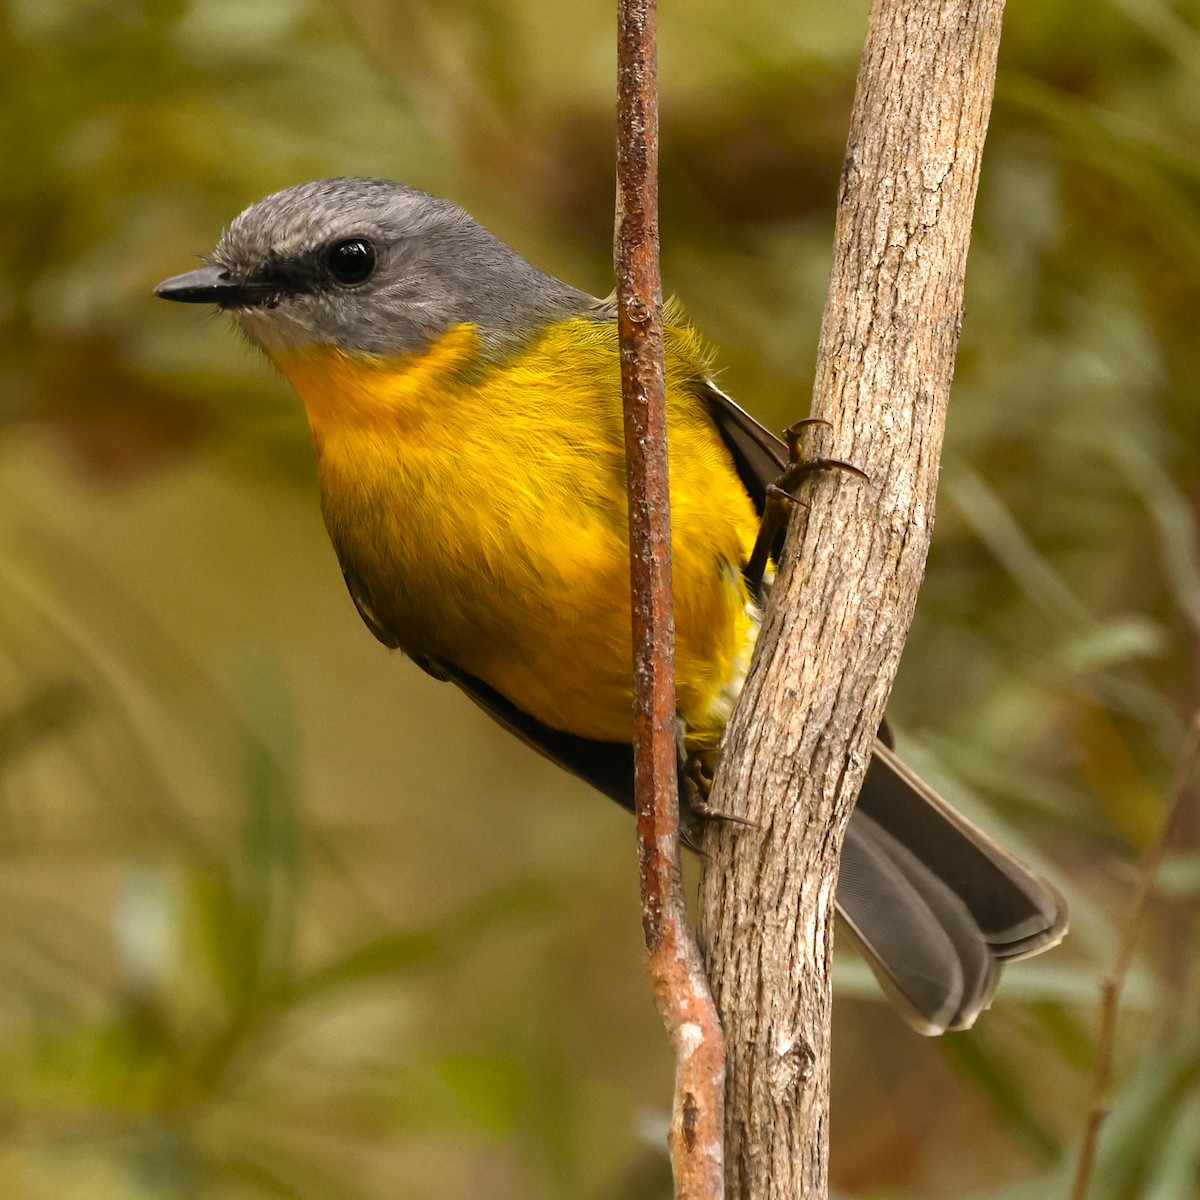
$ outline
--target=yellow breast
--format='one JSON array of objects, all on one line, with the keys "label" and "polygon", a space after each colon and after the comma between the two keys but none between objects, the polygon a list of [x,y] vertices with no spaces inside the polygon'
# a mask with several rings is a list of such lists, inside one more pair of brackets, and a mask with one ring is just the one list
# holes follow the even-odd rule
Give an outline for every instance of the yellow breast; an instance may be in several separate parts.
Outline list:
[{"label": "yellow breast", "polygon": [[[486,362],[474,329],[457,326],[421,355],[398,359],[363,358],[325,347],[275,360],[304,402],[317,446],[324,514],[334,545],[362,580],[375,613],[405,649],[453,664],[481,679],[550,727],[603,740],[627,740],[633,732],[628,546],[622,416],[615,324],[581,317],[554,324],[501,362]],[[676,674],[679,709],[697,744],[711,744],[718,737],[747,664],[755,630],[740,572],[756,533],[757,518],[715,428],[689,383],[704,377],[705,360],[691,331],[670,329],[667,364],[676,631]]]}]

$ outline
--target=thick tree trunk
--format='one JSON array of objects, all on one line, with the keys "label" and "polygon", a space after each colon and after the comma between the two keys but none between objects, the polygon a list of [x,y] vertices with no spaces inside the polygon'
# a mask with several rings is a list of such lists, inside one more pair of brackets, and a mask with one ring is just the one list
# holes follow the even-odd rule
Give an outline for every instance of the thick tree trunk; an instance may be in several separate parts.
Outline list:
[{"label": "thick tree trunk", "polygon": [[827,1195],[831,956],[837,857],[913,614],[931,532],[944,421],[961,319],[964,271],[980,161],[992,96],[1003,0],[874,0],[860,73],[837,213],[834,262],[818,357],[813,413],[830,424],[816,427],[812,448],[850,461],[867,473],[868,481],[837,471],[814,476],[793,516],[787,547],[748,683],[730,728],[711,803],[757,822],[758,830],[714,823],[707,832],[700,933],[728,1044],[726,1183],[731,1200]]}]

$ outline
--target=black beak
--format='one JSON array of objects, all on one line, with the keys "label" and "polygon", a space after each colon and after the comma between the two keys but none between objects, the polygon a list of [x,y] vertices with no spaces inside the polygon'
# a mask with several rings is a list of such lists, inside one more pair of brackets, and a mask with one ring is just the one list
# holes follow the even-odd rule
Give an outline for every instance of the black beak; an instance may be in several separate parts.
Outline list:
[{"label": "black beak", "polygon": [[169,300],[188,303],[210,303],[225,307],[248,307],[262,304],[267,297],[278,292],[278,288],[234,279],[223,268],[207,266],[172,278],[159,284],[154,290],[154,296]]}]

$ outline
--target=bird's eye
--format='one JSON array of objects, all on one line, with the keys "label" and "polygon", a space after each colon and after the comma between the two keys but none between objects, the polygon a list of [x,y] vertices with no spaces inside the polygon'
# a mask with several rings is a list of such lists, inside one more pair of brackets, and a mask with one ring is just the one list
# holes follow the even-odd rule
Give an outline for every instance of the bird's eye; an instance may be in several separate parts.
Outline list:
[{"label": "bird's eye", "polygon": [[363,239],[355,238],[336,243],[328,252],[327,264],[333,277],[338,283],[348,286],[361,284],[371,277],[376,264],[376,253],[371,243]]}]

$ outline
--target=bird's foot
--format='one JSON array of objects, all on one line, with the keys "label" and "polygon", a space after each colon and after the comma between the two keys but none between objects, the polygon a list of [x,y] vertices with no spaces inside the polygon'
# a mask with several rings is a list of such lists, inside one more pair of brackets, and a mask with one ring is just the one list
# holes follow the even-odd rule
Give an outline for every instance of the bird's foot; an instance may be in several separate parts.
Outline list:
[{"label": "bird's foot", "polygon": [[789,454],[789,464],[779,478],[766,489],[766,501],[755,545],[745,572],[745,579],[753,594],[760,595],[772,551],[788,524],[793,507],[800,503],[797,494],[804,480],[815,473],[828,470],[845,471],[869,482],[869,477],[863,470],[846,460],[825,456],[805,457],[802,444],[805,431],[814,425],[829,426],[829,422],[820,418],[804,418],[783,431]]}]

